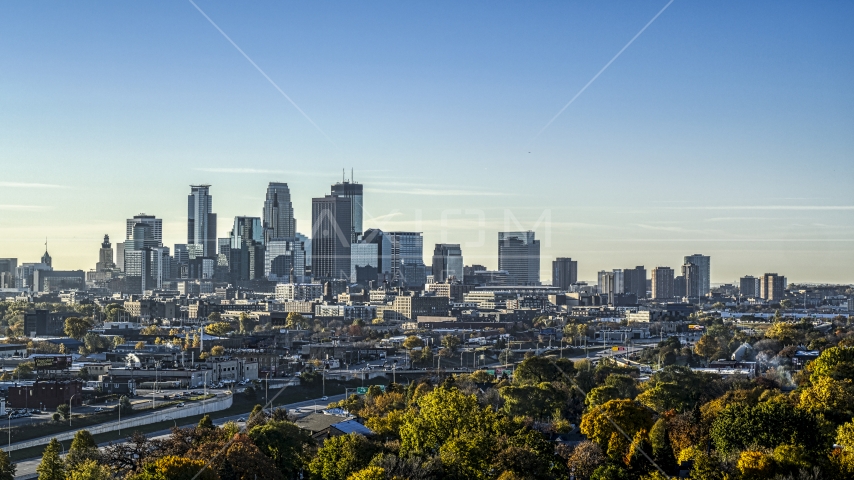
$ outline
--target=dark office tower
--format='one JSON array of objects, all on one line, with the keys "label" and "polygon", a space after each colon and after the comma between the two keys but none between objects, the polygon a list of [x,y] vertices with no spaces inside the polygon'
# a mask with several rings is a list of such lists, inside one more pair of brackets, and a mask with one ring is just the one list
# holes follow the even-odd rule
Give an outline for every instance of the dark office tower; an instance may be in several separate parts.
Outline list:
[{"label": "dark office tower", "polygon": [[784,298],[786,286],[786,277],[779,275],[776,273],[765,273],[760,280],[760,294],[761,298],[769,302],[778,302]]},{"label": "dark office tower", "polygon": [[350,253],[352,225],[352,207],[350,198],[339,196],[328,195],[324,197],[312,199],[312,273],[313,277],[320,280],[349,279],[351,267],[350,262]]},{"label": "dark office tower", "polygon": [[436,244],[434,250],[432,260],[432,274],[434,278],[434,283],[443,283],[452,277],[462,283],[464,274],[463,269],[464,265],[460,244]]},{"label": "dark office tower", "polygon": [[524,232],[498,232],[498,270],[508,271],[509,276],[508,280],[513,285],[539,285],[540,281],[539,269],[540,265],[540,242],[535,239],[535,234],[532,230]]},{"label": "dark office tower", "polygon": [[381,284],[386,281],[391,282],[392,278],[391,271],[392,273],[392,246],[390,237],[379,229],[367,229],[362,236],[362,242],[367,243],[372,243],[377,245],[377,281]]},{"label": "dark office tower", "polygon": [[351,201],[351,213],[352,225],[350,235],[350,243],[356,243],[359,235],[363,233],[363,185],[352,182],[345,181],[332,185],[331,192],[333,196],[349,198]]},{"label": "dark office tower", "polygon": [[191,185],[191,193],[188,197],[188,251],[191,259],[199,257],[214,257],[216,252],[216,214],[212,213],[212,197],[209,192],[210,185]]},{"label": "dark office tower", "polygon": [[108,270],[112,270],[116,268],[114,261],[114,252],[108,235],[105,235],[99,253],[99,259],[96,265],[96,272],[103,272]]},{"label": "dark office tower", "polygon": [[272,239],[277,239],[294,238],[296,231],[296,222],[294,218],[293,210],[289,188],[287,183],[274,182],[270,182],[267,189],[263,212],[264,239],[265,243]]},{"label": "dark office tower", "polygon": [[234,224],[230,234],[230,244],[228,265],[234,281],[249,281],[259,279],[264,276],[264,252],[263,231],[261,219],[257,217],[238,216],[234,220]]},{"label": "dark office tower", "polygon": [[15,288],[15,274],[17,267],[17,258],[0,258],[0,288]]},{"label": "dark office tower", "polygon": [[636,295],[638,299],[646,298],[647,294],[646,269],[642,266],[638,266],[633,269],[624,269],[624,293]]},{"label": "dark office tower", "polygon": [[657,267],[652,270],[652,298],[658,300],[664,300],[671,299],[676,296],[674,289],[674,269],[667,267]]},{"label": "dark office tower", "polygon": [[156,244],[149,246],[158,246],[162,245],[162,220],[158,219],[154,216],[142,213],[126,220],[126,240],[133,240],[134,236],[133,237],[134,226],[141,223],[149,225],[151,227],[150,238],[155,240]]},{"label": "dark office tower", "polygon": [[698,266],[692,263],[687,263],[682,266],[682,277],[684,277],[685,287],[685,296],[691,298],[700,298],[700,290],[702,282],[701,270]]},{"label": "dark office tower", "polygon": [[706,296],[710,291],[710,258],[711,257],[699,254],[684,257],[684,264],[693,264],[697,266],[699,278],[698,281],[699,288],[697,297]]},{"label": "dark office tower", "polygon": [[559,257],[552,263],[552,286],[559,288],[562,290],[568,290],[572,284],[577,283],[577,262],[567,257]]},{"label": "dark office tower", "polygon": [[741,297],[747,298],[751,298],[758,297],[760,293],[761,289],[760,284],[760,280],[752,276],[746,276],[741,278],[740,277],[739,288],[739,293]]}]

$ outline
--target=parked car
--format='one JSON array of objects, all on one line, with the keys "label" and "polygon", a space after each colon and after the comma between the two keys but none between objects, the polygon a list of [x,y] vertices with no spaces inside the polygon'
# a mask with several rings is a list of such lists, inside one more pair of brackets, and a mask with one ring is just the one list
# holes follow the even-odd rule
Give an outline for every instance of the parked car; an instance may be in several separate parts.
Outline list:
[{"label": "parked car", "polygon": [[183,407],[185,406],[185,403],[181,402],[176,405],[176,408]]}]

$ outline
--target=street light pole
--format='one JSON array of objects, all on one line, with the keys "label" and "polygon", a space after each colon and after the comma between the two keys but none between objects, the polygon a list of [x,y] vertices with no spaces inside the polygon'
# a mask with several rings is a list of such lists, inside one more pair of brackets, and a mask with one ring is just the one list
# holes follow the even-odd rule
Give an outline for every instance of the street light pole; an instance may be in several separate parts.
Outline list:
[{"label": "street light pole", "polygon": [[73,398],[77,395],[76,393],[72,395],[69,400],[69,426],[71,426],[71,420],[72,416],[71,415],[72,402]]},{"label": "street light pole", "polygon": [[267,404],[268,400],[268,386],[269,376],[269,372],[267,372],[267,374],[265,376],[265,405]]}]

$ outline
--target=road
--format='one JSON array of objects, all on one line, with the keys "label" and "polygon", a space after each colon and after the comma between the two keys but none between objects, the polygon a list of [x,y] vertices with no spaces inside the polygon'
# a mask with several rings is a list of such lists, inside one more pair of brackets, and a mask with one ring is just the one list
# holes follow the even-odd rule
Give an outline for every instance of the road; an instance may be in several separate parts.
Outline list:
[{"label": "road", "polygon": [[[17,470],[15,479],[30,479],[37,477],[36,469],[40,462],[41,458],[33,458],[16,462]],[[345,398],[344,394],[329,396],[326,401],[319,398],[286,405],[280,407],[289,410],[318,406],[325,407],[328,403],[340,401]],[[237,421],[248,417],[251,412],[220,418],[213,421],[217,425],[221,425],[230,421]],[[171,429],[166,429],[147,434],[146,436],[153,439],[164,438],[171,434]],[[112,442],[99,443],[99,447],[104,447],[109,446]],[[189,424],[183,424],[179,427],[186,427],[193,426],[196,424],[193,423]],[[242,427],[244,422],[237,422]]]}]

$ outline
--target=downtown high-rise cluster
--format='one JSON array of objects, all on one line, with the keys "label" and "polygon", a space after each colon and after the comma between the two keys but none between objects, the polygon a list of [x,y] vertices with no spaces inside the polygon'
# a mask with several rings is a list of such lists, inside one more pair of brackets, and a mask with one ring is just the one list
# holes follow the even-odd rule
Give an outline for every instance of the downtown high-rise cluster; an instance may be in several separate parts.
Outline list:
[{"label": "downtown high-rise cluster", "polygon": [[[168,247],[163,244],[162,219],[142,213],[126,220],[124,238],[114,246],[105,234],[94,271],[54,271],[48,251],[40,262],[17,264],[17,258],[0,259],[0,286],[38,291],[94,287],[125,294],[140,294],[155,290],[177,290],[184,294],[210,294],[218,283],[259,291],[273,291],[275,284],[332,284],[335,291],[343,291],[347,285],[358,284],[369,289],[396,288],[419,291],[429,284],[454,284],[474,286],[540,286],[540,242],[533,231],[497,232],[497,270],[480,265],[464,265],[461,244],[435,244],[430,264],[424,264],[423,232],[385,231],[363,225],[364,185],[345,179],[331,186],[328,194],[312,199],[310,229],[299,232],[288,183],[269,182],[260,216],[236,216],[226,237],[217,237],[218,221],[210,185],[191,185],[187,201],[187,242]],[[648,273],[644,266],[599,271],[594,286],[579,281],[577,260],[560,256],[552,262],[552,288],[563,291],[598,294],[595,304],[632,305],[641,299],[668,300],[676,298],[701,299],[711,292],[711,257],[698,254],[685,256],[680,269],[658,266]],[[768,300],[778,300],[786,286],[786,278],[774,273],[758,277],[744,276],[738,286],[743,294]]]}]

